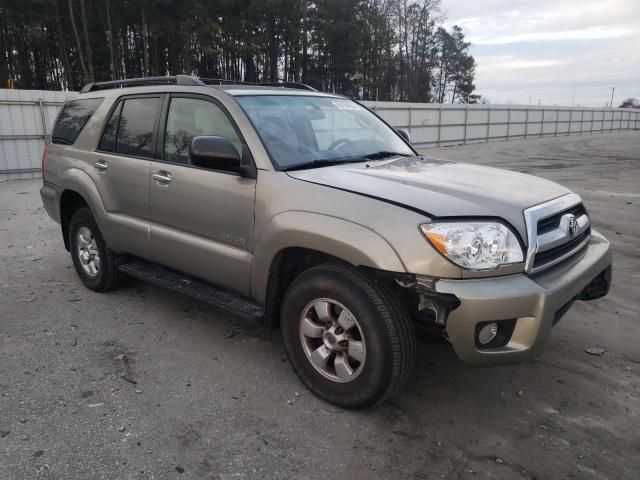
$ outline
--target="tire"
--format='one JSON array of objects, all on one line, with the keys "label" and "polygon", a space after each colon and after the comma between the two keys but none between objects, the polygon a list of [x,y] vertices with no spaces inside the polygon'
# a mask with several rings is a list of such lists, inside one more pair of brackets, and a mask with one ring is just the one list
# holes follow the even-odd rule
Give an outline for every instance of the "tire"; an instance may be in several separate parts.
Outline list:
[{"label": "tire", "polygon": [[[118,283],[119,277],[115,262],[115,255],[107,246],[91,212],[88,208],[80,208],[73,214],[69,224],[68,232],[71,257],[76,271],[82,282],[87,288],[99,292],[105,292],[115,289]],[[94,261],[87,261],[88,256]]]},{"label": "tire", "polygon": [[[346,409],[361,409],[382,402],[402,387],[411,372],[415,356],[415,333],[411,318],[401,302],[387,287],[352,268],[336,264],[324,264],[305,271],[292,282],[283,300],[281,324],[285,349],[292,367],[301,380],[313,393],[327,401]],[[349,330],[337,328],[342,325],[351,326]]]}]

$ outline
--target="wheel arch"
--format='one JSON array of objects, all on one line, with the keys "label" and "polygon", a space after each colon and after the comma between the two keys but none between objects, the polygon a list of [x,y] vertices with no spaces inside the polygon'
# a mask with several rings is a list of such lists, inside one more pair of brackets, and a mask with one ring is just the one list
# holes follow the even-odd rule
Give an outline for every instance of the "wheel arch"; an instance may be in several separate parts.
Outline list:
[{"label": "wheel arch", "polygon": [[73,190],[67,189],[62,192],[60,199],[60,210],[59,214],[61,229],[66,250],[70,252],[70,242],[68,232],[69,224],[74,213],[81,208],[85,207],[89,208],[88,204],[82,195]]},{"label": "wheel arch", "polygon": [[104,208],[99,193],[95,184],[91,178],[84,172],[74,168],[66,171],[58,187],[61,191],[60,196],[59,216],[65,247],[69,251],[69,241],[67,231],[71,217],[78,208],[87,207],[91,211],[98,226],[102,232],[105,232],[104,217]]},{"label": "wheel arch", "polygon": [[323,263],[340,263],[354,267],[364,267],[395,272],[405,272],[405,268],[395,251],[385,239],[367,227],[334,217],[306,212],[288,212],[275,217],[258,243],[259,247],[256,251],[252,268],[252,287],[253,297],[261,304],[265,306],[265,323],[268,328],[278,328],[281,301],[289,285],[303,271]]}]

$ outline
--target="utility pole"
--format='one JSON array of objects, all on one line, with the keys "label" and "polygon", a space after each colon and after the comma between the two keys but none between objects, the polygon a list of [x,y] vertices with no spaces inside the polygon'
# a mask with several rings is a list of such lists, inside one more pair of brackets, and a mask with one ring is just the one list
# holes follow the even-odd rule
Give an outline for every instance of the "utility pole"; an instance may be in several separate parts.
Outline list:
[{"label": "utility pole", "polygon": [[610,104],[610,108],[612,108],[613,98],[614,98],[615,86],[613,86],[612,89],[611,99]]}]

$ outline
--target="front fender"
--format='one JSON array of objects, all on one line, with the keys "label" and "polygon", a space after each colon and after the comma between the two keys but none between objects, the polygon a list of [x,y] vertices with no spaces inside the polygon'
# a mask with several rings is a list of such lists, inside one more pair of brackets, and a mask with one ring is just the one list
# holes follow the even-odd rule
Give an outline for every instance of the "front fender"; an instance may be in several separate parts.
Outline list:
[{"label": "front fender", "polygon": [[331,255],[356,266],[365,266],[382,270],[398,272],[406,272],[405,267],[396,252],[386,240],[374,231],[362,225],[327,215],[300,211],[288,211],[275,216],[257,239],[251,273],[252,295],[259,303],[264,305],[271,264],[276,255],[284,249],[294,247],[310,249]]}]

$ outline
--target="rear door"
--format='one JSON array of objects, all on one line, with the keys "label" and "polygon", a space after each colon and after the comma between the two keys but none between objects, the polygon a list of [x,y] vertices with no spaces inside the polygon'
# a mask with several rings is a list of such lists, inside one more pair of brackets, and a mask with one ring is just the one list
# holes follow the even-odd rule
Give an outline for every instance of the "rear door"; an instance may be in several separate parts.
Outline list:
[{"label": "rear door", "polygon": [[238,128],[224,107],[210,96],[172,94],[166,98],[163,110],[158,149],[158,159],[152,163],[150,193],[151,223],[150,239],[153,259],[157,262],[201,278],[244,295],[249,294],[249,271],[253,246],[254,204],[256,180],[241,177],[235,172],[210,170],[192,165],[189,156],[189,147],[193,136],[216,135],[229,139],[241,154],[247,148]]},{"label": "rear door", "polygon": [[157,129],[163,97],[163,94],[126,96],[119,99],[114,105],[92,162],[93,177],[98,189],[106,211],[106,220],[109,230],[106,235],[111,248],[145,258],[150,258],[149,237],[149,177],[152,158],[154,154],[157,137]]}]

